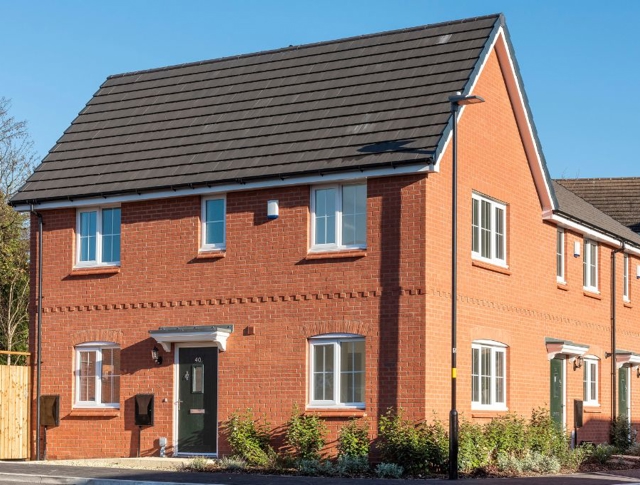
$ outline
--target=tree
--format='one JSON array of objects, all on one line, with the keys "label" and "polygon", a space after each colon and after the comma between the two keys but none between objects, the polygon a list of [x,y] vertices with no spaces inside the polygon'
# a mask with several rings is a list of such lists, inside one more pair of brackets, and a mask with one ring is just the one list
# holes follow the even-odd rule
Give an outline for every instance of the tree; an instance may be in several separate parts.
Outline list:
[{"label": "tree", "polygon": [[[24,182],[33,169],[36,158],[33,149],[33,143],[28,136],[26,121],[17,121],[9,114],[10,102],[4,98],[0,98],[0,349],[13,350],[26,350],[28,338],[29,271],[28,216],[17,212],[7,204],[10,198]],[[7,363],[11,363],[11,358],[7,357]]]}]

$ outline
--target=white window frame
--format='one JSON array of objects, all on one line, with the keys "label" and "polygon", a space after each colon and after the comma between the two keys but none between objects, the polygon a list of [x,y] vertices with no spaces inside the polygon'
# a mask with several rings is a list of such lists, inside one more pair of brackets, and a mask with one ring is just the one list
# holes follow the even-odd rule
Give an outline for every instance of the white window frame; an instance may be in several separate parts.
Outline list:
[{"label": "white window frame", "polygon": [[[113,349],[121,350],[120,346],[112,342],[89,342],[75,346],[74,385],[75,385],[74,394],[74,408],[120,408],[120,402],[114,403],[102,403],[102,388],[101,384],[102,378],[102,350]],[[81,355],[82,352],[96,352],[95,389],[95,401],[84,401],[80,400],[81,378],[80,372],[82,360]],[[118,378],[123,374],[120,368]],[[120,388],[118,393],[120,396]]]},{"label": "white window frame", "polygon": [[[354,183],[337,184],[313,186],[311,189],[310,200],[311,222],[310,252],[319,251],[330,251],[356,249],[366,249],[367,207],[367,187],[366,180]],[[361,244],[343,244],[343,222],[342,218],[343,214],[343,189],[349,186],[363,186],[365,190],[365,242]],[[335,243],[319,244],[315,244],[316,236],[316,190],[334,189],[336,191],[335,208]]]},{"label": "white window frame", "polygon": [[[584,405],[589,406],[599,406],[599,359],[594,356],[583,356],[583,397]],[[592,390],[592,384],[595,388],[595,391]]]},{"label": "white window frame", "polygon": [[[221,251],[226,249],[226,240],[227,232],[226,228],[227,212],[227,204],[226,195],[219,196],[203,197],[201,205],[201,243],[200,247],[202,251]],[[206,208],[207,202],[212,200],[221,200],[223,204],[223,213],[224,217],[223,232],[223,239],[222,243],[207,243],[206,239],[207,235],[206,225],[207,223],[206,214]]]},{"label": "white window frame", "polygon": [[[471,377],[472,381],[471,398],[471,406],[472,410],[482,410],[503,411],[507,410],[507,387],[508,381],[506,345],[492,340],[477,340],[472,343]],[[480,369],[476,376],[473,372],[473,352],[478,350],[480,359],[482,358],[482,350],[490,350],[490,403],[482,404],[482,393],[481,377]],[[503,382],[503,402],[497,402],[496,389],[497,380],[496,369],[496,357],[498,354],[502,356],[504,366],[503,370],[504,376],[502,376]],[[474,400],[473,389],[474,383],[478,390],[480,400]],[[482,365],[480,360],[479,364],[481,369]]]},{"label": "white window frame", "polygon": [[[503,203],[474,192],[472,194],[472,213],[471,217],[472,229],[472,258],[477,260],[486,262],[498,266],[507,267],[507,205]],[[487,229],[482,228],[482,203],[490,205],[490,217],[488,230],[490,247],[489,256],[482,256],[482,231]],[[499,234],[497,233],[498,219],[496,212],[498,210],[502,210],[502,220],[501,222],[503,231],[499,245],[496,240]],[[476,213],[474,206],[474,202],[478,202],[478,225],[474,224],[474,217]],[[474,247],[474,242],[477,242],[477,251]],[[501,259],[499,252],[503,256]]]},{"label": "white window frame", "polygon": [[562,284],[566,284],[565,273],[566,250],[565,248],[565,232],[563,228],[557,228],[556,253],[556,268],[557,282]]},{"label": "white window frame", "polygon": [[[327,334],[309,338],[309,377],[308,381],[309,385],[309,408],[348,408],[365,409],[366,377],[366,345],[363,367],[363,401],[359,402],[340,402],[341,378],[341,344],[359,342],[365,343],[365,337],[360,335],[352,334]],[[315,355],[314,348],[321,345],[334,345],[333,380],[334,391],[333,399],[325,400],[313,400],[314,393]]]},{"label": "white window frame", "polygon": [[[598,249],[599,251],[598,243],[592,240],[585,238],[583,242],[583,289],[592,292],[599,293],[598,284]],[[592,268],[593,270],[593,276],[592,273]]]},{"label": "white window frame", "polygon": [[[76,213],[76,248],[75,267],[111,266],[120,266],[121,254],[118,261],[108,262],[102,262],[102,216],[103,210],[110,209],[122,209],[117,205],[113,206],[103,206],[78,209]],[[90,213],[96,211],[96,249],[95,247],[96,256],[95,260],[81,261],[82,252],[81,243],[81,215],[85,213]],[[119,234],[120,238],[120,253],[122,250],[122,223],[121,221]],[[120,216],[123,214],[120,211]]]},{"label": "white window frame", "polygon": [[623,255],[623,302],[630,302],[629,287],[629,256],[626,252]]}]

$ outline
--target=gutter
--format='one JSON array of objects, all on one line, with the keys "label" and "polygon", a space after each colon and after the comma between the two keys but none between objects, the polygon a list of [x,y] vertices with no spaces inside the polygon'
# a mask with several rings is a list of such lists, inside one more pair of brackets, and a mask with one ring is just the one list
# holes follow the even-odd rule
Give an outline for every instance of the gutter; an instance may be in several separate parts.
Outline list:
[{"label": "gutter", "polygon": [[43,242],[43,221],[42,214],[34,210],[32,204],[29,211],[38,217],[38,296],[37,334],[36,376],[36,460],[41,461],[40,450],[41,416],[41,363],[42,347],[41,343],[42,323],[42,294]]},{"label": "gutter", "polygon": [[640,257],[640,248],[636,246],[637,243],[624,239],[619,236],[580,220],[567,215],[562,215],[548,211],[550,212],[543,213],[543,220],[553,222],[562,227],[568,228],[587,236],[596,241],[605,243],[615,248],[620,248],[629,253]]}]

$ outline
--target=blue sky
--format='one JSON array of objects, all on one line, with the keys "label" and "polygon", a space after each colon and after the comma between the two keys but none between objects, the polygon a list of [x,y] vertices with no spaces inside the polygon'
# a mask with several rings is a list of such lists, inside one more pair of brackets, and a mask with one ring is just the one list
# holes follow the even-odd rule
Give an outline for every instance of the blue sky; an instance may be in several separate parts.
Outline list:
[{"label": "blue sky", "polygon": [[377,32],[501,12],[505,14],[549,170],[554,178],[640,176],[640,39],[637,22],[640,17],[640,0],[581,1],[567,0],[273,0],[149,0],[69,1],[0,0],[1,31],[0,96],[12,99],[12,115],[27,122],[38,153],[43,158],[108,75]]}]

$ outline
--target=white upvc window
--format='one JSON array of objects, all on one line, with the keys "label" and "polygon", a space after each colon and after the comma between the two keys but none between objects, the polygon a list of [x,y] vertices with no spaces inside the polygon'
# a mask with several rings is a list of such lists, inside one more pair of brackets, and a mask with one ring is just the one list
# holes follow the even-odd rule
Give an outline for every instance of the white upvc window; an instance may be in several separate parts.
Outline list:
[{"label": "white upvc window", "polygon": [[311,191],[311,250],[321,251],[328,250],[353,249],[366,249],[366,233],[367,217],[366,213],[367,199],[367,191],[366,182],[361,184],[333,185],[313,187]]},{"label": "white upvc window", "polygon": [[489,198],[473,193],[472,196],[472,258],[502,266],[506,266],[506,205]]},{"label": "white upvc window", "polygon": [[584,239],[583,274],[583,283],[584,289],[589,291],[598,292],[598,247],[597,243],[588,239]]},{"label": "white upvc window", "polygon": [[226,200],[224,196],[218,197],[203,198],[202,203],[202,211],[201,220],[202,226],[201,231],[202,235],[201,246],[201,250],[222,250],[226,248]]},{"label": "white upvc window", "polygon": [[630,301],[629,290],[629,255],[625,253],[623,256],[623,299],[626,303]]},{"label": "white upvc window", "polygon": [[81,209],[77,211],[76,240],[76,266],[80,267],[104,265],[120,265],[121,229],[121,207],[106,207],[100,208]]},{"label": "white upvc window", "polygon": [[562,283],[566,283],[565,276],[565,233],[562,228],[558,228],[557,232],[556,255],[556,264],[557,282]]},{"label": "white upvc window", "polygon": [[120,349],[118,345],[110,342],[92,342],[75,346],[75,402],[74,407],[97,407],[120,408]]},{"label": "white upvc window", "polygon": [[599,362],[597,358],[592,356],[585,356],[583,359],[583,366],[584,370],[583,379],[583,395],[584,405],[595,406],[599,405],[598,396],[598,364]]},{"label": "white upvc window", "polygon": [[478,340],[472,343],[472,409],[501,410],[507,410],[506,401],[507,386],[506,369],[506,346],[498,342]]},{"label": "white upvc window", "polygon": [[310,361],[309,406],[314,407],[346,407],[365,408],[365,342],[364,337],[358,335],[344,334],[328,334],[309,339]]}]

